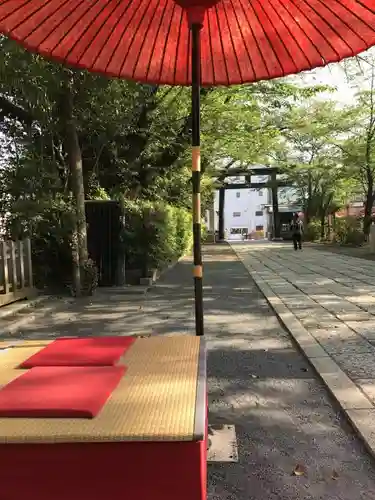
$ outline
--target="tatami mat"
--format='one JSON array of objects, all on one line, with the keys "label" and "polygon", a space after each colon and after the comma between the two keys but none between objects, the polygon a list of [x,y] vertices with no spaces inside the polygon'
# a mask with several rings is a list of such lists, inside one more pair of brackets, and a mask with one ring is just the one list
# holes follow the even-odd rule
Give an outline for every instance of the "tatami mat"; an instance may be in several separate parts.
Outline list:
[{"label": "tatami mat", "polygon": [[[66,442],[151,440],[156,441],[188,441],[193,440],[198,367],[200,344],[199,336],[180,336],[139,338],[120,361],[127,365],[128,369],[125,375],[103,409],[97,417],[91,420],[81,419],[46,419],[4,418],[0,419],[0,443],[9,442]],[[8,371],[39,349],[35,346],[22,347],[22,354],[16,354],[17,348],[12,355],[4,354]],[[1,366],[5,377],[6,369],[1,359]]]},{"label": "tatami mat", "polygon": [[6,348],[6,346],[1,346],[7,350],[4,351],[0,351],[0,372],[4,369],[16,368],[24,361],[45,347],[51,341],[26,341],[21,344],[17,344],[12,347]]},{"label": "tatami mat", "polygon": [[8,368],[10,369],[1,369],[0,372],[0,387],[7,384],[13,380],[17,377],[23,374],[27,370],[16,370],[12,368]]}]

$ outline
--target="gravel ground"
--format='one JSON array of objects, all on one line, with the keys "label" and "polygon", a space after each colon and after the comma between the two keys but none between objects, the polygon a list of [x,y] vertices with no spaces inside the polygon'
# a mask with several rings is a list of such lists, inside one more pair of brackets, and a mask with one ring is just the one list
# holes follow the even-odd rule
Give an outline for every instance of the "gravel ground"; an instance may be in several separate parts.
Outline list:
[{"label": "gravel ground", "polygon": [[[210,424],[224,424],[235,425],[239,450],[239,463],[209,464],[208,500],[350,500],[375,499],[375,469],[372,461],[335,406],[330,400],[325,389],[279,323],[243,266],[237,259],[228,245],[207,246],[204,253],[205,313],[206,335],[209,347],[208,366]],[[108,334],[113,333],[165,333],[194,331],[191,263],[186,259],[163,277],[159,283],[145,298],[116,295],[107,295],[106,302],[101,295],[85,305],[78,306],[57,317],[46,318],[24,329],[22,337],[58,336],[62,333]],[[297,465],[302,475],[293,475]]]}]

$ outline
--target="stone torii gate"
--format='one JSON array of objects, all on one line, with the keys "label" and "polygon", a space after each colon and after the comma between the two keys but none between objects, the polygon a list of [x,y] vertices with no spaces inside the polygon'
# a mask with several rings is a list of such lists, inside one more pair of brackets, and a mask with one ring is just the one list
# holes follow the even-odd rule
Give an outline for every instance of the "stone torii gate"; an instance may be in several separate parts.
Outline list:
[{"label": "stone torii gate", "polygon": [[[219,241],[223,241],[225,237],[224,230],[224,218],[225,196],[225,191],[228,189],[234,189],[253,188],[258,189],[267,188],[271,189],[272,204],[273,210],[273,238],[280,238],[280,224],[279,213],[278,192],[278,188],[291,185],[290,181],[277,179],[277,175],[281,171],[276,167],[261,167],[249,170],[239,169],[231,169],[226,174],[222,184],[219,188],[219,218],[218,237]],[[245,176],[245,183],[225,183],[225,179],[229,177],[238,176],[238,175]],[[268,181],[264,182],[251,182],[251,176],[268,176]]]}]

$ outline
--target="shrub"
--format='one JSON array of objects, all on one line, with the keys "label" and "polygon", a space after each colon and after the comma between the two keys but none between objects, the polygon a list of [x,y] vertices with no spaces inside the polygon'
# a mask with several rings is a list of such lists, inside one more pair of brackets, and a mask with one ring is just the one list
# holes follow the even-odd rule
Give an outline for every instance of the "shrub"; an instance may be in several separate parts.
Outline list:
[{"label": "shrub", "polygon": [[[98,285],[98,270],[94,261],[89,258],[80,268],[81,285],[81,289],[80,291],[82,296],[92,296],[94,293]],[[73,280],[70,286],[70,291],[73,297],[77,297],[77,293],[74,281]]]},{"label": "shrub", "polygon": [[[191,248],[193,239],[192,228],[192,217],[190,213],[185,210],[181,209],[176,209],[176,254],[180,256],[182,255]],[[202,232],[202,239],[203,237],[203,230]]]},{"label": "shrub", "polygon": [[85,296],[92,296],[94,293],[98,285],[98,270],[95,263],[92,259],[88,259],[85,263],[81,268],[81,282],[82,288],[81,293]]},{"label": "shrub", "polygon": [[321,234],[320,221],[317,219],[311,219],[304,229],[304,237],[306,241],[316,241],[320,239]]},{"label": "shrub", "polygon": [[344,245],[348,245],[359,246],[363,244],[365,240],[360,219],[353,217],[345,217],[341,218],[336,218],[334,226],[334,240],[338,243]]},{"label": "shrub", "polygon": [[72,222],[72,208],[70,202],[59,196],[53,199],[19,200],[13,204],[11,212],[7,218],[7,232],[6,237],[12,239],[23,239],[28,236],[31,240],[33,273],[35,286],[41,289],[46,288],[58,291],[68,286],[71,280],[72,264],[71,244]]},{"label": "shrub", "polygon": [[192,221],[190,213],[181,208],[159,203],[152,203],[143,201],[131,202],[124,202],[126,213],[126,225],[122,240],[125,248],[126,264],[126,269],[141,269],[144,276],[152,269],[160,269],[172,261],[180,257],[191,248],[192,238]]}]

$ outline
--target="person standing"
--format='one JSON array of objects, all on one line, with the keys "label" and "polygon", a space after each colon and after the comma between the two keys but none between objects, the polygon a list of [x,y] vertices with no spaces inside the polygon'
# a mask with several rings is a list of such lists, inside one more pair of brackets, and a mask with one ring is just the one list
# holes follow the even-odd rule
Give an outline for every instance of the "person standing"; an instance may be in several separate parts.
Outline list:
[{"label": "person standing", "polygon": [[302,242],[303,228],[303,224],[299,217],[298,213],[293,214],[293,219],[291,223],[291,227],[292,237],[294,248],[295,251],[300,250],[302,250]]}]

